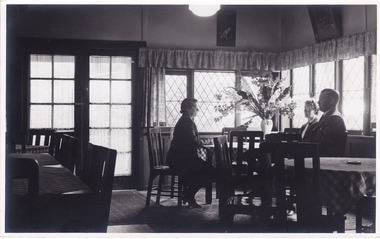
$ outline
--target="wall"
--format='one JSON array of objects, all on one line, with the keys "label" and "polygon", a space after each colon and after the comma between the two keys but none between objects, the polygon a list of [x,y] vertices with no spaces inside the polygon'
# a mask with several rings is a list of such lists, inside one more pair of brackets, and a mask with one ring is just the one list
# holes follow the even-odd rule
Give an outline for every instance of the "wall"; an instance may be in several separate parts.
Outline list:
[{"label": "wall", "polygon": [[149,47],[216,49],[224,48],[231,49],[248,49],[258,51],[278,51],[280,47],[280,9],[275,7],[255,6],[246,7],[240,6],[229,6],[237,10],[237,21],[236,26],[237,30],[236,47],[216,47],[216,15],[204,18],[198,17],[190,12],[187,5],[173,5],[165,6],[161,5],[155,6],[151,5],[142,7],[133,5],[111,6],[38,6],[25,6],[17,10],[12,10],[9,14],[9,34],[20,37],[56,38],[69,39],[114,40],[146,41]]},{"label": "wall", "polygon": [[[315,44],[315,40],[310,18],[306,6],[286,6],[282,8],[281,17],[281,51],[286,51],[295,49],[310,45]],[[376,5],[345,5],[341,6],[342,22],[342,32],[343,36],[359,33],[369,30],[377,30],[377,10]]]}]

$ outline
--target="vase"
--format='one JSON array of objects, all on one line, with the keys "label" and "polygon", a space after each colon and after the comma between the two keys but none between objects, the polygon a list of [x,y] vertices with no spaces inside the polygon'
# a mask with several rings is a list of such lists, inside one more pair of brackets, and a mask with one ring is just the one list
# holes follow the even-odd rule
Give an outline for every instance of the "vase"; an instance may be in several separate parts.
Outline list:
[{"label": "vase", "polygon": [[264,135],[269,134],[271,133],[273,126],[273,121],[270,119],[263,119],[261,122],[261,128],[264,134]]}]

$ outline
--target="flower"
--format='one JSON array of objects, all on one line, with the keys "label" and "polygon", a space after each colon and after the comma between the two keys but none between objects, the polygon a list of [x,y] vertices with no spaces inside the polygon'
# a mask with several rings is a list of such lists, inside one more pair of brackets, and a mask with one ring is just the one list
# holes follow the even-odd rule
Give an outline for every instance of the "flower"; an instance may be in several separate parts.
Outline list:
[{"label": "flower", "polygon": [[244,125],[248,127],[254,117],[258,116],[262,119],[270,119],[275,115],[280,114],[292,118],[294,114],[293,110],[297,107],[296,103],[289,97],[291,86],[284,88],[282,86],[283,79],[274,79],[271,73],[267,73],[262,75],[255,75],[250,78],[246,77],[241,77],[241,89],[230,87],[226,88],[220,93],[215,95],[216,99],[221,103],[215,106],[215,110],[221,114],[214,120],[217,122],[230,113],[232,113],[235,109],[252,112],[254,113]]}]

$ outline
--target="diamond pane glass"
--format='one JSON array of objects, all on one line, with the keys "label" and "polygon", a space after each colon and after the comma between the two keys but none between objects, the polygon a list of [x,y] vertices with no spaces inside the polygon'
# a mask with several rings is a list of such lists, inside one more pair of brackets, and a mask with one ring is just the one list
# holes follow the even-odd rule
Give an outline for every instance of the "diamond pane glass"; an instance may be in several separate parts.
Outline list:
[{"label": "diamond pane glass", "polygon": [[67,78],[72,79],[74,78],[75,62],[75,58],[74,56],[70,56],[54,55],[54,59],[53,57],[54,63],[53,65],[54,69],[54,78]]},{"label": "diamond pane glass", "polygon": [[110,77],[110,57],[108,56],[90,56],[90,78],[95,79],[109,79]]},{"label": "diamond pane glass", "polygon": [[119,152],[131,151],[132,150],[131,143],[131,129],[111,129],[111,145],[108,147],[110,147],[117,150]]},{"label": "diamond pane glass", "polygon": [[166,109],[166,126],[174,127],[181,115],[180,112],[180,107],[182,100],[186,98],[187,94],[187,77],[184,75],[165,75]]},{"label": "diamond pane glass", "polygon": [[315,83],[316,87],[315,92],[315,98],[319,98],[320,93],[323,89],[328,88],[334,89],[334,82],[335,76],[334,78],[335,72],[335,63],[333,62],[328,62],[324,63],[319,63],[315,65]]},{"label": "diamond pane glass", "polygon": [[72,80],[55,80],[54,83],[54,103],[74,103],[74,81]]},{"label": "diamond pane glass", "polygon": [[109,103],[110,101],[110,89],[109,91],[110,85],[110,81],[100,80],[90,80],[90,102],[93,103]]},{"label": "diamond pane glass", "polygon": [[30,102],[33,103],[51,103],[52,101],[52,80],[31,80],[30,83]]},{"label": "diamond pane glass", "polygon": [[30,128],[52,128],[51,122],[52,112],[52,106],[48,105],[31,105],[30,108]]},{"label": "diamond pane glass", "polygon": [[34,54],[30,55],[30,77],[33,78],[52,78],[52,56],[50,55],[41,55]]},{"label": "diamond pane glass", "polygon": [[342,114],[345,121],[347,130],[363,130],[363,119],[364,101],[363,97],[364,81],[364,57],[360,57],[343,61],[343,79],[342,102]]},{"label": "diamond pane glass", "polygon": [[377,77],[376,79],[377,71],[377,56],[375,55],[372,56],[371,71],[371,123],[375,123],[376,121],[376,95]]},{"label": "diamond pane glass", "polygon": [[109,105],[90,105],[90,127],[99,127],[106,128],[110,127],[110,122],[109,124],[110,119],[109,115],[110,107]]},{"label": "diamond pane glass", "polygon": [[89,141],[94,144],[106,147],[110,147],[110,130],[108,129],[90,129],[90,134]]},{"label": "diamond pane glass", "polygon": [[131,164],[131,153],[129,152],[118,152],[117,155],[115,167],[115,176],[128,176],[132,175]]},{"label": "diamond pane glass", "polygon": [[201,132],[221,132],[223,127],[235,127],[235,116],[231,117],[226,117],[219,122],[215,122],[215,118],[220,115],[215,111],[214,107],[219,103],[216,98],[215,95],[222,92],[225,88],[230,87],[235,87],[235,72],[212,72],[194,71],[194,96],[198,101],[198,106],[199,110],[196,121],[197,122],[198,130]]},{"label": "diamond pane glass", "polygon": [[[290,84],[290,70],[286,70],[281,72],[281,77],[283,80],[283,87],[288,87]],[[289,128],[290,126],[290,121],[288,117],[280,116],[281,118],[281,129],[279,130],[283,131],[285,127],[286,128]]]},{"label": "diamond pane glass", "polygon": [[127,127],[131,127],[131,106],[129,105],[112,105],[111,108],[111,127],[114,128]]},{"label": "diamond pane glass", "polygon": [[302,67],[293,69],[293,99],[297,104],[297,106],[294,111],[293,123],[293,127],[297,128],[301,127],[305,122],[306,124],[306,120],[304,116],[304,107],[303,107],[306,100],[310,98],[309,91],[310,86],[309,81],[309,68],[307,65],[306,67]]},{"label": "diamond pane glass", "polygon": [[54,108],[53,124],[53,128],[58,129],[70,129],[74,128],[74,106],[72,105],[55,105]]},{"label": "diamond pane glass", "polygon": [[131,81],[112,81],[111,84],[111,102],[114,103],[131,103]]},{"label": "diamond pane glass", "polygon": [[129,57],[123,57],[120,56],[116,57],[112,57],[111,74],[111,78],[114,79],[131,79],[131,69],[132,59]]}]

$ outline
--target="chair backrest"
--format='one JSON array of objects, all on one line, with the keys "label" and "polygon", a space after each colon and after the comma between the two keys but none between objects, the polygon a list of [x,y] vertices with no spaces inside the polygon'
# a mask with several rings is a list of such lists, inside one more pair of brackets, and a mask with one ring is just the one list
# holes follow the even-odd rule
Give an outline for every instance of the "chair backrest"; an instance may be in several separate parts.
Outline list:
[{"label": "chair backrest", "polygon": [[219,136],[213,138],[214,142],[214,147],[215,161],[217,170],[226,174],[227,175],[231,175],[232,171],[232,165],[230,157],[228,144],[227,140],[227,136]]},{"label": "chair backrest", "polygon": [[302,141],[302,139],[301,134],[293,133],[283,133],[279,132],[281,133],[273,133],[265,135],[265,141],[274,143],[279,142],[293,142]]},{"label": "chair backrest", "polygon": [[[236,164],[239,168],[242,165],[243,161],[251,160],[258,157],[259,148],[259,144],[263,139],[264,135],[262,131],[231,131],[229,138],[230,138],[229,143],[229,149],[231,161],[236,162]],[[248,144],[248,148],[244,147],[244,144]],[[237,147],[234,147],[234,143],[237,143]]]},{"label": "chair backrest", "polygon": [[174,127],[157,127],[160,129],[161,133],[162,142],[163,156],[165,160],[168,151],[169,150],[172,139],[173,139]]},{"label": "chair backrest", "polygon": [[164,165],[165,161],[165,156],[163,143],[164,143],[160,128],[158,127],[156,128],[149,128],[148,131],[148,140],[149,156],[150,168],[153,169],[159,166]]},{"label": "chair backrest", "polygon": [[26,143],[27,145],[44,146],[49,146],[52,139],[53,133],[54,135],[55,131],[54,129],[30,129],[27,135],[27,139]]},{"label": "chair backrest", "polygon": [[[277,143],[265,142],[260,145],[260,147],[263,153],[269,154],[271,158],[270,160],[274,165],[274,173],[276,193],[276,202],[278,203],[279,215],[286,218],[286,200],[285,198],[286,186],[291,177],[291,186],[296,195],[297,218],[297,222],[304,224],[312,224],[314,220],[318,219],[318,216],[322,215],[322,205],[320,196],[319,181],[320,164],[318,144],[305,142]],[[293,160],[294,162],[293,173],[285,172],[285,160]],[[312,162],[312,166],[309,170],[305,166],[305,158],[311,158]],[[294,156],[292,159],[286,158],[290,154]]]},{"label": "chair backrest", "polygon": [[68,135],[65,134],[60,137],[54,139],[55,148],[54,155],[55,159],[59,162],[65,167],[69,169],[70,171],[74,173],[74,171],[78,174],[82,166],[82,162],[81,149],[80,141],[78,138]]},{"label": "chair backrest", "polygon": [[284,133],[289,134],[301,134],[302,132],[301,133],[301,128],[285,128],[284,131]]},{"label": "chair backrest", "polygon": [[83,182],[87,184],[97,196],[98,200],[103,203],[109,204],[111,199],[113,186],[114,174],[117,151],[109,148],[88,143],[86,153],[86,160],[80,178]]},{"label": "chair backrest", "polygon": [[227,137],[227,141],[231,140],[230,139],[230,132],[233,131],[247,131],[247,128],[245,127],[223,127],[222,130],[222,135],[228,136]]},{"label": "chair backrest", "polygon": [[376,158],[376,138],[373,136],[352,135],[348,135],[346,145],[346,149],[345,156],[350,157],[375,158]]},{"label": "chair backrest", "polygon": [[6,185],[7,193],[10,195],[12,191],[12,179],[21,179],[25,178],[28,179],[28,194],[31,196],[37,196],[39,191],[39,165],[37,161],[33,159],[27,158],[6,158]]}]

